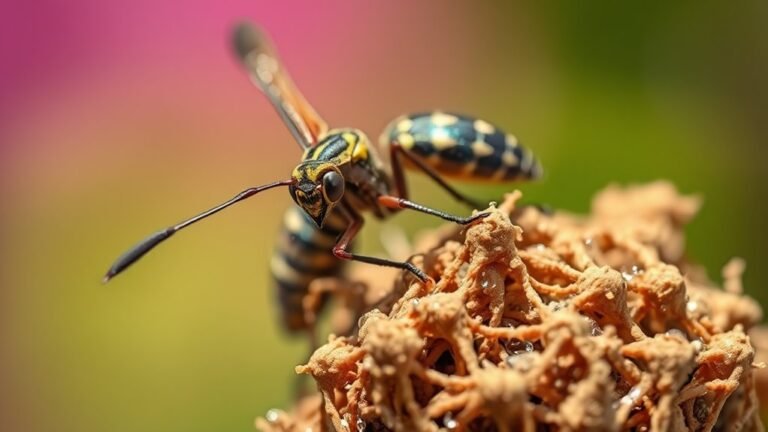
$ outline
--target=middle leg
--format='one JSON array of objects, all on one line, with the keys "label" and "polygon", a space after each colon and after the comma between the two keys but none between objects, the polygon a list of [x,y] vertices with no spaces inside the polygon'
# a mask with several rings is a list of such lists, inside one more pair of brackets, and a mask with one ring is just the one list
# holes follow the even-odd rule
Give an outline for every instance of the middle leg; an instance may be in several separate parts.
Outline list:
[{"label": "middle leg", "polygon": [[378,197],[378,201],[382,206],[394,209],[411,209],[420,212],[438,217],[448,221],[457,223],[462,225],[466,225],[486,217],[491,213],[487,212],[483,212],[467,217],[458,216],[439,210],[428,207],[411,201],[404,198],[388,195],[382,195]]},{"label": "middle leg", "polygon": [[341,236],[332,250],[334,256],[340,259],[357,261],[381,266],[392,267],[407,270],[423,282],[427,282],[429,278],[423,271],[411,263],[407,262],[394,261],[376,257],[361,255],[349,252],[349,245],[359,232],[363,225],[363,219],[357,212],[352,209],[344,208],[344,213],[351,223]]},{"label": "middle leg", "polygon": [[474,208],[483,208],[481,204],[463,195],[444,180],[437,172],[427,165],[416,156],[410,153],[396,141],[392,141],[390,145],[390,159],[397,196],[385,195],[378,197],[379,205],[394,209],[410,209],[441,218],[445,220],[465,225],[487,216],[487,212],[481,213],[468,217],[457,216],[413,202],[408,199],[408,191],[405,179],[404,171],[400,155],[404,156],[418,167],[453,197],[457,200]]},{"label": "middle leg", "polygon": [[390,142],[390,159],[397,195],[402,198],[408,199],[408,193],[401,156],[406,158],[428,176],[436,183],[456,200],[472,208],[477,209],[486,207],[481,203],[468,197],[457,190],[442,178],[438,172],[428,165],[416,155],[412,154],[402,146],[397,140]]}]

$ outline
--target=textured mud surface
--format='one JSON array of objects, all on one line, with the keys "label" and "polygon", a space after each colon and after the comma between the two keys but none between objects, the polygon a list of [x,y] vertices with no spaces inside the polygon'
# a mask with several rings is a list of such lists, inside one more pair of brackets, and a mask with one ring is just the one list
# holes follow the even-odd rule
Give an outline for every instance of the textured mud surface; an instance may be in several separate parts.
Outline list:
[{"label": "textured mud surface", "polygon": [[[256,424],[264,431],[445,431],[585,431],[652,430],[656,431],[763,430],[758,415],[755,351],[746,332],[762,318],[759,306],[741,292],[742,261],[734,260],[723,269],[724,287],[716,287],[685,256],[683,228],[699,209],[697,198],[680,196],[668,183],[657,183],[628,189],[608,188],[595,198],[591,215],[582,217],[561,213],[547,214],[533,207],[516,207],[520,193],[510,194],[487,218],[463,230],[448,225],[421,238],[414,247],[414,261],[436,281],[425,285],[404,274],[368,267],[351,275],[351,282],[319,280],[312,289],[316,294],[330,292],[340,299],[333,319],[337,333],[350,335],[330,338],[296,372],[312,376],[321,394],[305,397],[289,412],[274,410]],[[306,303],[309,311],[315,303],[310,297]]]}]

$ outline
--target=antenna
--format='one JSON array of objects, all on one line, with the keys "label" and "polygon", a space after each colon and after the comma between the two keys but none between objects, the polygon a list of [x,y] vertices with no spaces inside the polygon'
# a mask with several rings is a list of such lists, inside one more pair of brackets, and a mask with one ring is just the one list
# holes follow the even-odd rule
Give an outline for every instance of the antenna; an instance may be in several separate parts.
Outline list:
[{"label": "antenna", "polygon": [[206,211],[186,220],[157,232],[151,235],[120,256],[109,269],[102,280],[102,283],[106,283],[115,276],[123,271],[155,247],[182,229],[218,212],[236,203],[259,193],[265,190],[280,186],[288,186],[294,183],[293,179],[276,182],[256,187],[249,188],[239,193],[231,199]]}]

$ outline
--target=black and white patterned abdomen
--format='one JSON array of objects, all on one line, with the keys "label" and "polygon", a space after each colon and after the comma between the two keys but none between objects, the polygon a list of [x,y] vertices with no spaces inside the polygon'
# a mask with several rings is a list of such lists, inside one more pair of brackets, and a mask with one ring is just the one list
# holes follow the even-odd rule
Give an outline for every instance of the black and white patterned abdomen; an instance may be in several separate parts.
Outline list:
[{"label": "black and white patterned abdomen", "polygon": [[292,206],[284,213],[280,237],[271,260],[270,267],[272,278],[276,287],[281,319],[287,331],[297,331],[306,329],[308,325],[304,318],[303,300],[307,296],[309,285],[313,280],[321,277],[336,276],[341,272],[346,262],[335,257],[331,251],[342,232],[347,228],[347,222],[336,210],[329,215],[323,228],[318,228],[306,214],[298,206]]},{"label": "black and white patterned abdomen", "polygon": [[541,174],[541,166],[531,152],[520,145],[514,136],[485,121],[462,115],[440,112],[433,112],[402,116],[391,123],[385,130],[381,138],[382,144],[386,145],[396,142],[406,150],[418,156],[431,167],[448,177],[470,180],[510,181],[538,178]]}]

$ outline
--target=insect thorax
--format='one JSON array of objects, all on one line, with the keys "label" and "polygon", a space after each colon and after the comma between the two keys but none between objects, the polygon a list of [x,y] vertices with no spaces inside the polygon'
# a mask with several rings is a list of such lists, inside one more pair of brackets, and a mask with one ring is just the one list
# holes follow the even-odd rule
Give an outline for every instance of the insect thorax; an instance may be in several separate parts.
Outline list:
[{"label": "insect thorax", "polygon": [[320,184],[322,176],[329,170],[336,169],[342,174],[346,186],[343,200],[353,209],[357,211],[370,211],[378,217],[385,217],[389,212],[379,206],[377,200],[378,196],[390,193],[392,188],[390,176],[381,163],[367,136],[360,129],[333,129],[316,145],[308,149],[304,153],[302,162],[294,169],[292,176],[297,182],[298,187],[309,191],[310,187]]},{"label": "insect thorax", "polygon": [[325,161],[340,165],[347,163],[365,161],[369,159],[370,155],[370,144],[368,138],[362,131],[355,129],[333,129],[314,146],[305,151],[303,157],[303,162],[316,161]]}]

